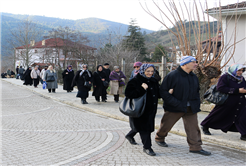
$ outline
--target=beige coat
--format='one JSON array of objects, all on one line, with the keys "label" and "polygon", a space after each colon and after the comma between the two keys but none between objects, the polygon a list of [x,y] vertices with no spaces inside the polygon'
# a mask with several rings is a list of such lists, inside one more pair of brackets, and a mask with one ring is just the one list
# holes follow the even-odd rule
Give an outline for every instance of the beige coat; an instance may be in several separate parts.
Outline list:
[{"label": "beige coat", "polygon": [[30,74],[31,78],[36,79],[37,79],[37,76],[40,76],[40,71],[38,70],[33,69]]},{"label": "beige coat", "polygon": [[110,94],[114,95],[123,94],[124,86],[119,87],[119,82],[117,81],[110,81]]}]

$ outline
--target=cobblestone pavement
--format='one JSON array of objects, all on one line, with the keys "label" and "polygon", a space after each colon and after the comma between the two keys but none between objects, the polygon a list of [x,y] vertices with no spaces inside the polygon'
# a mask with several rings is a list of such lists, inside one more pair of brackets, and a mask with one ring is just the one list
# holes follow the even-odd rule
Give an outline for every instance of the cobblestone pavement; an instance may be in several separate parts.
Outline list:
[{"label": "cobblestone pavement", "polygon": [[[85,111],[41,96],[36,93],[30,91],[1,80],[2,86],[2,99],[1,103],[2,111],[1,117],[2,121],[2,127],[1,131],[2,141],[1,161],[0,165],[31,165],[35,166],[40,165],[118,165],[211,165],[245,165],[246,161],[245,151],[236,150],[217,145],[210,143],[204,142],[203,148],[212,152],[212,156],[203,156],[189,153],[185,137],[180,136],[173,134],[169,134],[167,141],[170,147],[166,148],[160,147],[153,142],[153,149],[158,155],[154,157],[149,156],[142,152],[142,146],[139,135],[136,136],[136,141],[140,144],[133,146],[123,137],[130,130],[128,122],[121,121]],[[152,133],[153,140],[155,133]]]}]

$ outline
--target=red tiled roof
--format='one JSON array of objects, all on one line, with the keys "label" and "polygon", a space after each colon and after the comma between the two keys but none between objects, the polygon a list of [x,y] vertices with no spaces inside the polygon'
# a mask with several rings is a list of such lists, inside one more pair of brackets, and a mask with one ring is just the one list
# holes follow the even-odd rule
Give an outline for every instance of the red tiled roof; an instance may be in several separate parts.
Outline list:
[{"label": "red tiled roof", "polygon": [[[218,36],[213,37],[211,38],[211,42],[216,42],[217,39],[217,42],[221,42],[221,33],[219,33]],[[201,43],[203,43],[209,42],[209,39],[205,40]]]},{"label": "red tiled roof", "polygon": [[[225,9],[229,9],[242,8],[246,8],[246,1],[243,1],[243,2],[231,4],[223,6],[221,6],[221,10]],[[219,7],[214,7],[216,8],[207,9],[207,11],[215,10],[219,10]]]},{"label": "red tiled roof", "polygon": [[[75,44],[75,43],[69,40],[58,38],[49,38],[51,39],[46,39],[45,41],[45,45],[42,45],[42,41],[36,42],[34,46],[31,48],[48,48],[57,47],[70,46],[74,46]],[[80,44],[80,46],[85,48],[86,49],[91,50],[95,50],[97,49],[86,45]],[[25,48],[25,44],[24,46],[16,47],[16,49],[23,49]],[[30,45],[29,43],[28,48]]]}]

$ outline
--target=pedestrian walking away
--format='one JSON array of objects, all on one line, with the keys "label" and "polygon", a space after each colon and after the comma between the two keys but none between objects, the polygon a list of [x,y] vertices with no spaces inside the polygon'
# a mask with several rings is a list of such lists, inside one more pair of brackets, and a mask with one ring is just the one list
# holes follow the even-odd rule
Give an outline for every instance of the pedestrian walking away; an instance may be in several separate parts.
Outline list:
[{"label": "pedestrian walking away", "polygon": [[232,131],[233,132],[239,132],[241,135],[241,140],[246,141],[246,97],[245,99],[246,91],[246,81],[242,75],[246,67],[241,64],[232,64],[228,69],[226,73],[220,77],[217,86],[217,90],[222,93],[228,94],[229,95],[226,101],[221,105],[216,105],[214,109],[210,113],[201,123],[203,131],[205,135],[211,135],[209,128],[216,129],[220,129],[224,132]]},{"label": "pedestrian walking away", "polygon": [[139,132],[143,145],[143,151],[147,154],[151,156],[155,156],[156,155],[152,148],[151,138],[151,134],[154,130],[155,126],[155,118],[157,110],[159,91],[159,85],[156,79],[153,77],[154,73],[154,65],[150,64],[143,64],[140,69],[138,74],[132,79],[127,84],[125,92],[125,96],[130,99],[138,98],[142,96],[147,92],[146,104],[145,107],[143,115],[142,115],[138,118],[134,118],[130,117],[129,120],[131,131],[126,135],[126,139],[133,145],[137,144],[134,138],[135,135]]},{"label": "pedestrian walking away", "polygon": [[169,132],[177,121],[181,118],[183,119],[184,126],[187,137],[187,141],[189,145],[189,152],[204,155],[210,155],[211,153],[206,151],[202,149],[201,133],[198,125],[197,112],[201,111],[200,108],[199,86],[199,82],[197,77],[192,71],[196,69],[197,65],[196,59],[191,56],[183,56],[181,60],[180,66],[175,70],[169,73],[164,79],[160,87],[160,94],[164,102],[163,107],[165,112],[161,120],[160,127],[156,134],[155,140],[158,145],[164,147],[168,146],[165,141],[165,139]]},{"label": "pedestrian walking away", "polygon": [[100,95],[102,99],[102,102],[106,102],[106,93],[107,95],[106,88],[108,88],[104,85],[104,81],[106,81],[106,77],[107,77],[105,72],[103,72],[103,67],[102,65],[98,65],[97,67],[97,71],[93,73],[93,94],[91,95],[95,96],[96,101],[100,102]]},{"label": "pedestrian walking away", "polygon": [[125,82],[126,77],[122,71],[121,72],[119,66],[114,66],[114,71],[111,72],[109,77],[110,81],[110,94],[114,95],[114,101],[117,102],[119,101],[119,95],[122,94],[123,94],[124,87],[125,85],[124,80]]},{"label": "pedestrian walking away", "polygon": [[16,79],[19,79],[19,66],[17,66],[16,69]]},{"label": "pedestrian walking away", "polygon": [[30,87],[33,83],[33,79],[32,81],[31,74],[32,68],[30,67],[28,67],[23,76],[24,80],[24,81],[23,85],[27,85],[25,86],[30,85]]},{"label": "pedestrian walking away", "polygon": [[25,69],[21,67],[23,66],[20,66],[19,71],[19,75],[21,80],[23,80],[23,76],[25,71]]},{"label": "pedestrian walking away", "polygon": [[40,75],[40,80],[41,84],[43,84],[43,80],[44,78],[43,77],[45,72],[48,68],[48,66],[45,66],[44,69],[41,70]]},{"label": "pedestrian walking away", "polygon": [[128,80],[130,80],[136,76],[137,75],[142,64],[141,62],[135,62],[133,66],[134,68],[134,69],[131,73],[130,79]]},{"label": "pedestrian walking away", "polygon": [[57,80],[57,74],[55,70],[54,70],[52,65],[50,65],[44,74],[44,78],[43,76],[44,80],[42,81],[46,81],[46,89],[48,89],[48,91],[50,94],[52,90],[53,93],[55,93],[55,89],[59,88],[58,87]]},{"label": "pedestrian walking away", "polygon": [[91,89],[93,77],[92,79],[92,72],[88,70],[88,66],[87,64],[83,64],[81,70],[77,71],[74,77],[72,84],[72,86],[77,86],[78,89],[77,96],[75,96],[81,98],[81,103],[83,104],[87,104],[89,103],[85,100],[87,99],[89,95],[89,92]]},{"label": "pedestrian walking away", "polygon": [[37,86],[39,83],[40,75],[40,71],[38,70],[38,66],[35,66],[33,70],[32,70],[30,74],[32,79],[33,79],[33,83],[35,88],[37,88]]},{"label": "pedestrian walking away", "polygon": [[72,82],[74,77],[74,72],[71,65],[70,65],[62,72],[63,84],[63,90],[66,90],[68,92],[72,92],[73,90]]}]

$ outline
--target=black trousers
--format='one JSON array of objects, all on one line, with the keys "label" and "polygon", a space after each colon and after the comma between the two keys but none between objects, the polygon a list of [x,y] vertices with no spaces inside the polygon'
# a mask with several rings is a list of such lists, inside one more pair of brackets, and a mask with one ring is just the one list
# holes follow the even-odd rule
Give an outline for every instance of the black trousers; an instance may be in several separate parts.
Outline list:
[{"label": "black trousers", "polygon": [[[143,148],[147,149],[151,148],[152,144],[151,143],[151,133],[149,132],[139,132],[143,145]],[[125,136],[127,136],[132,138],[138,133],[132,130]]]},{"label": "black trousers", "polygon": [[52,92],[55,92],[55,89],[49,89],[48,90],[50,93],[51,91],[52,90]]},{"label": "black trousers", "polygon": [[39,80],[37,79],[33,79],[34,87],[35,87],[39,84]]},{"label": "black trousers", "polygon": [[[106,100],[106,95],[103,95],[102,97],[101,95],[102,101]],[[100,100],[100,96],[95,96],[95,98],[98,102]]]}]

